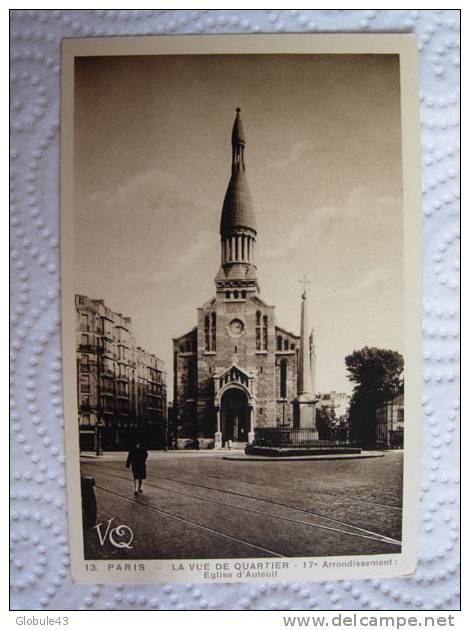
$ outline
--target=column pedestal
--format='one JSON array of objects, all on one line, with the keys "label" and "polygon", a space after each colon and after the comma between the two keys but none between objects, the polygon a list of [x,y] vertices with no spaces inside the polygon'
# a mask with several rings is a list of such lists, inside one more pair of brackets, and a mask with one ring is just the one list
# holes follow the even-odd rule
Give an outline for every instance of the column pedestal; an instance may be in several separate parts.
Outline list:
[{"label": "column pedestal", "polygon": [[305,396],[300,396],[293,401],[294,428],[309,429],[317,434],[313,438],[318,440],[318,433],[316,429],[316,405],[318,401],[312,398]]}]

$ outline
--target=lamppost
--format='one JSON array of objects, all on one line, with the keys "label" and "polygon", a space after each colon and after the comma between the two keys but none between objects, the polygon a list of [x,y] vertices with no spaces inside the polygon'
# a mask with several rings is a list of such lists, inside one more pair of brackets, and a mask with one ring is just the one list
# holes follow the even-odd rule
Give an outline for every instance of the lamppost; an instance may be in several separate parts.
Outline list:
[{"label": "lamppost", "polygon": [[95,427],[95,434],[96,452],[96,456],[102,456],[103,454],[102,439],[102,429],[103,423],[101,418],[98,418]]},{"label": "lamppost", "polygon": [[95,452],[96,456],[103,456],[102,432],[103,422],[102,418],[101,395],[101,354],[102,350],[99,338],[97,335],[96,344],[96,352],[97,360],[96,364],[97,376],[97,384],[96,391],[97,395],[96,412],[97,418],[95,426],[95,445],[96,449]]}]

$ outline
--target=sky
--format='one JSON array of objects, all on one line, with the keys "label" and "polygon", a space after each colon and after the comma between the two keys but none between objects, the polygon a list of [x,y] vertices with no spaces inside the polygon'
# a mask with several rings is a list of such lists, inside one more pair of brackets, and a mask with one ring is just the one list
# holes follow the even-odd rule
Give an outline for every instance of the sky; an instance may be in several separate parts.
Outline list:
[{"label": "sky", "polygon": [[301,278],[309,277],[310,317],[316,340],[317,391],[351,391],[344,364],[344,356],[367,345],[403,351],[403,239],[399,60],[392,55],[164,55],[160,56],[80,58],[76,61],[74,151],[75,292],[104,300],[110,308],[131,317],[138,344],[167,361],[169,399],[172,395],[172,337],[185,333],[196,324],[196,309],[215,294],[214,280],[220,261],[219,219],[231,168],[231,133],[236,107],[240,107],[246,138],[246,174],[254,202],[258,228],[256,256],[261,297],[276,308],[276,324],[298,334],[300,325]]}]

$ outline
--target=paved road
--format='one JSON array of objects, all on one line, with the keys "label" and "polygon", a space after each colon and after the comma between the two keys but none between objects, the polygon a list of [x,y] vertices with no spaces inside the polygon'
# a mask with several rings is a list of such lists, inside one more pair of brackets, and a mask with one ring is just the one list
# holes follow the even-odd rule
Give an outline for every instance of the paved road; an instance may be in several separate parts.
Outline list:
[{"label": "paved road", "polygon": [[365,460],[286,462],[229,461],[216,456],[197,452],[192,456],[175,453],[153,453],[148,465],[148,475],[142,496],[134,497],[131,473],[124,467],[124,456],[82,459],[81,473],[95,477],[98,508],[98,523],[103,522],[102,532],[108,519],[114,518],[113,525],[122,523],[131,527],[135,536],[132,550],[114,548],[108,540],[101,546],[96,529],[87,530],[85,537],[85,554],[87,558],[157,559],[162,558],[218,558],[344,555],[400,552],[401,531],[401,499],[402,453],[390,452],[383,458]]}]

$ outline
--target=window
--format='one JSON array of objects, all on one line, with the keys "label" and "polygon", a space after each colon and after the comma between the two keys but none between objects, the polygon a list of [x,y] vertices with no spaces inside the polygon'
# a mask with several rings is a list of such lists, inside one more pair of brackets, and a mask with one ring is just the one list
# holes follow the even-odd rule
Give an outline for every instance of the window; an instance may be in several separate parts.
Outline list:
[{"label": "window", "polygon": [[208,313],[205,317],[205,351],[216,351],[216,314],[217,313],[213,312],[209,315]]},{"label": "window", "polygon": [[279,390],[279,395],[281,399],[285,399],[287,396],[287,362],[285,359],[280,362],[280,367]]},{"label": "window", "polygon": [[225,294],[225,296],[226,300],[230,300],[230,295],[231,295],[230,291],[226,291]]},{"label": "window", "polygon": [[268,344],[268,320],[267,315],[263,316],[263,350],[267,350]]},{"label": "window", "polygon": [[286,338],[284,341],[284,349],[286,352],[289,348],[289,342]]},{"label": "window", "polygon": [[282,350],[282,338],[283,337],[279,336],[277,338],[277,350],[280,351]]},{"label": "window", "polygon": [[239,295],[239,292],[238,291],[234,291],[234,299],[238,299]]},{"label": "window", "polygon": [[268,318],[266,315],[262,316],[260,311],[257,311],[256,316],[256,350],[267,350],[268,342]]},{"label": "window", "polygon": [[245,299],[246,299],[246,292],[244,289],[241,293],[242,298]]},{"label": "window", "polygon": [[85,392],[88,393],[90,392],[90,380],[88,375],[83,375],[81,381],[81,391],[85,393]]},{"label": "window", "polygon": [[208,351],[210,350],[210,320],[209,315],[205,315],[205,350]]},{"label": "window", "polygon": [[81,313],[80,316],[80,323],[81,329],[85,331],[89,331],[89,318],[87,313]]},{"label": "window", "polygon": [[81,344],[84,345],[88,345],[89,343],[89,335],[85,334],[82,334],[81,337]]},{"label": "window", "polygon": [[212,329],[211,332],[211,350],[214,351],[216,350],[216,314],[217,313],[213,312],[211,318]]}]

